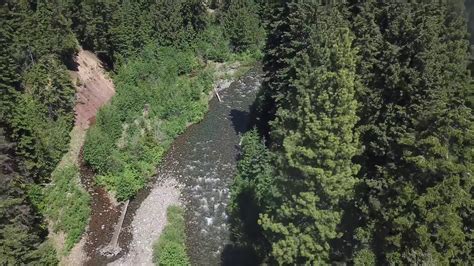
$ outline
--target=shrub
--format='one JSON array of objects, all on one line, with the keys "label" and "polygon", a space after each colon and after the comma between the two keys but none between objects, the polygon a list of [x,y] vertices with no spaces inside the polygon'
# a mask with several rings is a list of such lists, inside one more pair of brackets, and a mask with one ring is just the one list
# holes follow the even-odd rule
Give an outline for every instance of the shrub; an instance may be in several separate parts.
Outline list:
[{"label": "shrub", "polygon": [[130,167],[131,166],[126,166],[124,170],[120,172],[116,175],[110,174],[97,177],[97,182],[110,190],[114,190],[116,193],[116,198],[121,201],[127,200],[128,199],[137,193],[139,189],[143,187],[146,180],[144,176],[140,176],[138,172]]},{"label": "shrub", "polygon": [[190,265],[189,261],[187,257],[186,251],[184,246],[180,244],[174,242],[170,242],[165,245],[162,248],[160,252],[159,259],[157,260],[157,264],[160,265],[167,265],[171,266],[178,265]]},{"label": "shrub", "polygon": [[105,173],[108,171],[111,151],[114,149],[114,142],[104,131],[100,126],[94,126],[88,130],[83,150],[84,150],[84,158],[93,169],[100,173]]},{"label": "shrub", "polygon": [[161,234],[160,237],[153,247],[153,260],[156,265],[190,265],[189,259],[186,253],[185,240],[185,227],[184,210],[178,206],[170,206],[167,210],[167,215],[168,223]]},{"label": "shrub", "polygon": [[364,249],[360,250],[355,253],[353,263],[357,266],[361,265],[365,266],[376,265],[376,261],[374,253],[370,250],[368,249]]},{"label": "shrub", "polygon": [[202,34],[199,39],[196,43],[196,49],[197,53],[201,55],[205,59],[219,62],[223,62],[229,59],[231,55],[230,48],[230,43],[228,39],[224,36],[223,27],[216,25],[212,25],[207,28]]}]

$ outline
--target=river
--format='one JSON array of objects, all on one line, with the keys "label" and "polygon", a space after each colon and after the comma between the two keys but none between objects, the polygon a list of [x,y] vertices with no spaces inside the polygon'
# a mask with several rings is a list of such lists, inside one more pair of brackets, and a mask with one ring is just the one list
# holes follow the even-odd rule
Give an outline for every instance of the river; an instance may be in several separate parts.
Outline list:
[{"label": "river", "polygon": [[223,102],[219,102],[215,99],[211,102],[209,111],[202,122],[190,127],[185,134],[185,141],[180,142],[179,154],[176,158],[176,169],[180,170],[179,181],[185,185],[182,191],[186,208],[187,244],[188,254],[191,259],[192,265],[220,265],[220,255],[225,245],[229,240],[229,236],[226,209],[230,195],[229,190],[235,175],[236,163],[239,152],[239,144],[241,136],[248,128],[250,109],[260,85],[261,77],[258,71],[254,69],[249,72],[242,78],[232,83],[229,88],[220,93]]},{"label": "river", "polygon": [[235,176],[236,164],[239,152],[239,144],[242,134],[248,129],[250,117],[250,107],[254,101],[261,82],[261,73],[260,68],[256,67],[234,82],[226,89],[220,92],[222,103],[215,97],[210,101],[209,110],[201,122],[190,126],[184,133],[175,140],[158,169],[155,179],[130,202],[121,233],[119,239],[119,245],[122,251],[115,256],[107,258],[100,252],[101,248],[110,241],[110,230],[104,230],[115,223],[119,214],[113,211],[111,216],[102,214],[103,218],[112,219],[100,222],[107,226],[100,231],[107,234],[107,238],[103,233],[98,242],[89,241],[92,245],[85,244],[88,258],[87,265],[102,265],[109,262],[116,261],[126,257],[134,236],[131,228],[137,211],[145,200],[150,198],[153,188],[167,177],[171,176],[180,183],[181,195],[180,199],[186,210],[186,225],[187,249],[192,265],[221,265],[221,252],[229,240],[229,234],[226,209],[230,197],[229,190]]}]

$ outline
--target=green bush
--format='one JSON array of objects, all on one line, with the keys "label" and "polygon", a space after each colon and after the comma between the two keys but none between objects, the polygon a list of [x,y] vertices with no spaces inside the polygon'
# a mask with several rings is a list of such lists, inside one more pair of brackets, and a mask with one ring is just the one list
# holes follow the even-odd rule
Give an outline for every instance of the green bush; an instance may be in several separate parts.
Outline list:
[{"label": "green bush", "polygon": [[220,62],[226,61],[230,58],[231,54],[230,47],[230,43],[228,39],[224,35],[224,30],[222,26],[212,25],[207,28],[196,42],[196,52],[200,55],[205,59]]},{"label": "green bush", "polygon": [[106,173],[110,162],[109,158],[110,154],[114,147],[114,140],[108,136],[108,134],[99,126],[94,126],[88,130],[84,146],[84,159],[99,173]]},{"label": "green bush", "polygon": [[355,253],[353,261],[354,265],[359,266],[367,266],[376,265],[376,261],[374,253],[371,250],[367,249],[364,249],[360,250]]},{"label": "green bush", "polygon": [[140,188],[144,186],[146,179],[138,174],[140,173],[127,165],[124,170],[120,172],[116,175],[111,174],[97,177],[97,182],[110,190],[115,190],[117,199],[122,201],[126,200],[136,194]]},{"label": "green bush", "polygon": [[90,196],[80,185],[79,169],[75,166],[64,166],[66,167],[56,169],[52,175],[52,185],[44,189],[43,212],[53,223],[54,230],[63,231],[66,235],[65,251],[68,251],[79,241],[82,234],[85,230],[90,214]]},{"label": "green bush", "polygon": [[178,206],[170,206],[167,210],[167,215],[168,223],[161,234],[160,237],[153,247],[153,260],[156,265],[190,265],[189,259],[186,252],[185,239],[185,228],[184,209]]},{"label": "green bush", "polygon": [[184,246],[180,244],[174,242],[170,242],[165,245],[160,252],[159,259],[157,263],[157,265],[167,265],[171,266],[178,265],[190,265],[189,261],[187,257],[186,251]]}]

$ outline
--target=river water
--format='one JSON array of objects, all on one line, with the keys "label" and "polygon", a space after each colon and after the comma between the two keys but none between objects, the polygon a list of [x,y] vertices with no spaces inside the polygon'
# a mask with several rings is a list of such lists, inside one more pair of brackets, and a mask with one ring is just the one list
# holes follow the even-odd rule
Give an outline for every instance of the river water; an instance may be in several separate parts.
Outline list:
[{"label": "river water", "polygon": [[[200,123],[192,125],[180,136],[174,141],[157,172],[157,177],[130,202],[119,239],[120,253],[112,257],[106,257],[100,252],[110,241],[113,226],[116,222],[120,213],[119,206],[108,206],[98,209],[99,217],[97,232],[96,242],[89,240],[86,248],[88,259],[85,265],[102,265],[116,260],[126,255],[129,251],[133,236],[131,226],[136,212],[142,203],[149,195],[154,182],[162,182],[163,176],[173,175],[179,181],[181,189],[181,199],[186,210],[186,225],[187,249],[192,265],[217,265],[222,264],[221,253],[229,241],[229,229],[226,208],[230,197],[229,190],[236,172],[236,164],[239,152],[239,144],[242,134],[248,130],[250,115],[250,107],[253,103],[261,82],[261,72],[260,67],[255,67],[242,77],[235,81],[226,89],[219,92],[222,102],[215,97],[211,100],[208,112]],[[105,215],[101,209],[111,210],[110,215]],[[91,231],[87,234],[93,235]]]},{"label": "river water", "polygon": [[222,103],[215,99],[211,102],[209,111],[201,123],[192,126],[185,132],[185,140],[177,150],[178,152],[175,169],[179,169],[180,182],[184,185],[182,193],[186,208],[187,245],[188,253],[191,259],[192,265],[218,265],[221,261],[221,253],[224,247],[229,241],[229,236],[226,209],[230,197],[229,190],[234,178],[241,135],[248,129],[250,108],[255,99],[256,93],[260,87],[261,77],[259,70],[255,69],[248,72],[244,77],[232,83],[230,87],[220,93]]}]

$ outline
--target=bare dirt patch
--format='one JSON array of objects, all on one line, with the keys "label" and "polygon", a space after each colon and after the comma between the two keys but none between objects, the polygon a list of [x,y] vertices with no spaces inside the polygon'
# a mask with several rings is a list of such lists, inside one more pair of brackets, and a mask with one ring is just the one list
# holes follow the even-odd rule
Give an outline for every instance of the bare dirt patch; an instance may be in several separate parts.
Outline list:
[{"label": "bare dirt patch", "polygon": [[111,97],[115,94],[115,89],[112,81],[108,78],[100,60],[96,56],[96,55],[88,51],[81,50],[76,57],[76,63],[79,65],[76,74],[78,78],[76,82],[77,92],[76,96],[77,102],[75,108],[75,125],[87,129],[90,125],[90,121],[93,121],[99,108],[109,101]]}]

